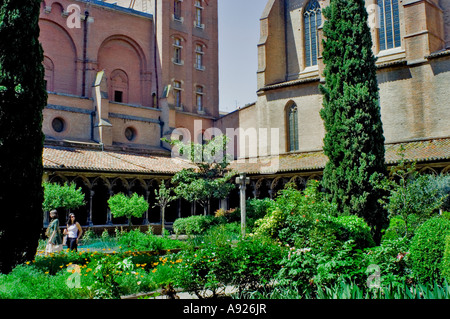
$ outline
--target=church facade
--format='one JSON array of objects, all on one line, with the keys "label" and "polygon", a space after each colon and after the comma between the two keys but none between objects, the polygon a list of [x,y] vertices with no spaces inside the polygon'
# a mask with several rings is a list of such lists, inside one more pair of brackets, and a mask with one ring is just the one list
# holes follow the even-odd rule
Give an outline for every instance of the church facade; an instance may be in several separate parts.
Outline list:
[{"label": "church facade", "polygon": [[[322,151],[325,130],[319,113],[322,106],[322,97],[318,85],[324,82],[323,75],[324,65],[321,58],[324,20],[323,8],[329,5],[329,0],[269,0],[260,19],[260,40],[258,46],[257,101],[225,116],[220,121],[240,128],[241,135],[238,148],[240,160],[232,165],[248,173],[251,178],[249,196],[273,196],[286,182],[291,181],[304,186],[309,178],[319,178],[327,160]],[[386,145],[386,162],[390,165],[397,163],[402,149],[406,159],[416,161],[421,170],[436,174],[450,171],[450,57],[450,2],[439,0],[366,0],[373,45],[372,49],[377,59],[377,75],[379,87],[381,114]]]}]

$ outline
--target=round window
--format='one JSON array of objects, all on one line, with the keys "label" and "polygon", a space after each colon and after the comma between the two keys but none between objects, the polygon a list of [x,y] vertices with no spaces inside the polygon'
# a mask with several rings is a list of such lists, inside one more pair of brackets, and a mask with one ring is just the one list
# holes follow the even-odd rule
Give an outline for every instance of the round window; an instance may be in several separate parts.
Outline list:
[{"label": "round window", "polygon": [[52,123],[52,127],[54,131],[60,133],[64,131],[65,127],[65,121],[61,118],[58,117],[58,118],[53,119]]},{"label": "round window", "polygon": [[134,129],[130,127],[126,128],[125,132],[125,136],[127,139],[127,140],[131,141],[135,139],[136,135],[136,133]]}]

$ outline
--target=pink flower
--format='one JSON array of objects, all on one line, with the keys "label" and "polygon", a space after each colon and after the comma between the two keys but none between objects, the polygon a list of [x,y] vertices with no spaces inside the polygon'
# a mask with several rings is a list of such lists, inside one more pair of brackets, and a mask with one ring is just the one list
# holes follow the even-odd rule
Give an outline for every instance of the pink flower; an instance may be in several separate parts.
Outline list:
[{"label": "pink flower", "polygon": [[399,261],[404,258],[406,254],[404,253],[398,253],[397,258],[398,262]]}]

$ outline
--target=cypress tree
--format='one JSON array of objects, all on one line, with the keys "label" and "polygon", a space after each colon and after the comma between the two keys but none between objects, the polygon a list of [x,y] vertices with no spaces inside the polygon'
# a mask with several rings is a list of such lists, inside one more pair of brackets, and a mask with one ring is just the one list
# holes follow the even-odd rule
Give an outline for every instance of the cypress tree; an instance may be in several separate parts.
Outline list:
[{"label": "cypress tree", "polygon": [[42,124],[42,111],[47,99],[44,76],[42,48],[38,40],[39,34],[39,25],[40,0],[1,0],[0,5],[0,177],[0,272],[7,273],[16,265],[33,259],[35,255],[42,226],[42,205],[43,199],[42,176],[43,171],[42,162],[43,141]]},{"label": "cypress tree", "polygon": [[371,227],[376,240],[380,240],[380,231],[386,221],[386,213],[377,200],[382,196],[380,189],[374,188],[374,183],[386,173],[384,140],[379,103],[379,95],[376,74],[376,59],[372,51],[372,41],[368,21],[368,15],[364,5],[364,0],[331,0],[330,4],[323,12],[326,19],[324,24],[323,59],[325,66],[324,71],[325,83],[319,87],[323,95],[323,106],[321,113],[326,133],[324,139],[324,152],[329,158],[323,173],[323,185],[342,214],[353,214],[364,218]]}]

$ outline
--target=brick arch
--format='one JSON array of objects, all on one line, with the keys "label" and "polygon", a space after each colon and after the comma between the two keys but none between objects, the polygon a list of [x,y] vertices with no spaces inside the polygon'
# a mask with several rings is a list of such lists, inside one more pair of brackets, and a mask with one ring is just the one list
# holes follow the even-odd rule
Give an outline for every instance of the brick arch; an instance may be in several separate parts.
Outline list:
[{"label": "brick arch", "polygon": [[49,91],[53,92],[54,90],[54,64],[51,58],[47,56],[44,55],[43,66],[44,64],[45,74],[45,78],[47,91]]},{"label": "brick arch", "polygon": [[69,183],[69,181],[67,177],[61,174],[56,174],[49,178],[48,182],[52,183],[56,183],[62,185],[65,183]]},{"label": "brick arch", "polygon": [[433,168],[430,166],[426,166],[422,168],[421,168],[419,172],[421,174],[438,175],[437,171]]},{"label": "brick arch", "polygon": [[51,9],[53,12],[56,8],[57,9],[59,10],[54,12],[58,13],[63,13],[65,11],[64,8],[64,7],[60,2],[56,1],[46,1],[46,4],[44,5],[51,7]]},{"label": "brick arch", "polygon": [[42,44],[44,54],[53,64],[53,91],[61,93],[73,94],[77,94],[77,47],[72,37],[66,29],[60,24],[52,20],[41,18],[40,23],[41,34],[40,41]]},{"label": "brick arch", "polygon": [[[107,38],[103,41],[99,47],[97,55],[98,67],[99,70],[105,70],[105,74],[107,78],[111,78],[113,72],[119,72],[116,70],[121,70],[128,78],[128,92],[127,103],[142,105],[151,105],[151,98],[149,93],[151,89],[149,79],[144,78],[144,74],[148,73],[146,56],[139,44],[129,37],[122,35],[115,35]],[[111,84],[109,84],[109,90],[111,90]],[[110,101],[114,98],[110,96]]]},{"label": "brick arch", "polygon": [[[111,72],[109,80],[110,83],[109,88],[109,93],[112,100],[119,102],[128,103],[129,87],[129,79],[128,75],[125,70],[120,69],[116,69]],[[120,101],[117,99],[116,92],[121,92],[121,96]]]},{"label": "brick arch", "polygon": [[135,178],[129,182],[129,185],[130,189],[136,187],[141,187],[146,191],[150,190],[149,189],[149,187],[145,180],[144,180],[140,178]]}]

